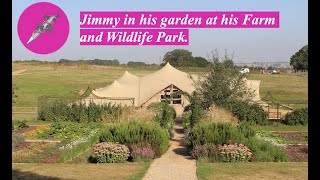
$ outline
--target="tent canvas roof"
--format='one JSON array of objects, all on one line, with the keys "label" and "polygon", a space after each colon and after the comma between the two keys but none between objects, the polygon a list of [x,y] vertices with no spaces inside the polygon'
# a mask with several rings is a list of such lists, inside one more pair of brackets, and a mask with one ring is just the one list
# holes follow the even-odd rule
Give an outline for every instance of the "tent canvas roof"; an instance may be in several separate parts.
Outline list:
[{"label": "tent canvas roof", "polygon": [[[162,90],[172,84],[178,88],[189,93],[191,93],[195,90],[194,81],[197,81],[199,77],[196,75],[191,75],[187,73],[181,71],[173,67],[168,63],[164,67],[157,71],[148,75],[141,77],[136,76],[126,71],[121,77],[116,80],[110,85],[106,87],[97,89],[91,92],[95,95],[101,97],[129,97],[135,99],[134,106],[140,106],[144,103],[149,99]],[[252,83],[248,83],[249,86],[253,86],[251,85],[254,84],[253,88],[255,89],[259,87],[260,81]],[[259,90],[258,88],[258,94]]]}]

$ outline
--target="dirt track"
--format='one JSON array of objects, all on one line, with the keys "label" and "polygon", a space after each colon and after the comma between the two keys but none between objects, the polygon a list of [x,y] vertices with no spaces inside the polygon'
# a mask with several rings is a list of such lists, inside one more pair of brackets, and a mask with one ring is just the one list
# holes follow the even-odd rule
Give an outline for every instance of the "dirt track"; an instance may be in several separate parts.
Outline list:
[{"label": "dirt track", "polygon": [[12,76],[23,75],[25,75],[21,73],[23,73],[28,70],[26,69],[19,69],[21,70],[14,71],[12,72]]}]

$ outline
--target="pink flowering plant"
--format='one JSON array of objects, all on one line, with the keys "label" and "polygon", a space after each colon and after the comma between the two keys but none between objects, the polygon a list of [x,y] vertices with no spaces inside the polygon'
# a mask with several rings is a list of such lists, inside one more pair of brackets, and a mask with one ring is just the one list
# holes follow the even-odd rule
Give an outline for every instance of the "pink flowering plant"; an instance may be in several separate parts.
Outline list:
[{"label": "pink flowering plant", "polygon": [[103,142],[97,144],[92,148],[94,156],[96,159],[98,163],[119,163],[124,162],[128,159],[129,155],[129,148],[126,146],[121,144],[109,142]]},{"label": "pink flowering plant", "polygon": [[247,147],[242,144],[235,143],[233,144],[225,144],[222,146],[218,146],[219,155],[223,162],[246,162],[250,160],[252,155],[251,150]]},{"label": "pink flowering plant", "polygon": [[153,150],[151,145],[149,144],[143,144],[139,145],[137,144],[133,144],[135,145],[131,145],[130,150],[130,155],[133,161],[147,160],[152,159],[155,157],[155,152]]}]

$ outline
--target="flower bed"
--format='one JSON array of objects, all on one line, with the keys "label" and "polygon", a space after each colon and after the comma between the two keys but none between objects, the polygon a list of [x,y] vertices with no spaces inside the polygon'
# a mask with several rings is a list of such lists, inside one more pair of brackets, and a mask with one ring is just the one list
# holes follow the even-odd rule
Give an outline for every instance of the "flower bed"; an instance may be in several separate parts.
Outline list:
[{"label": "flower bed", "polygon": [[281,147],[286,147],[285,141],[283,140],[282,136],[275,134],[270,133],[272,132],[266,131],[259,131],[261,132],[257,132],[256,135],[257,139],[269,142],[276,146]]},{"label": "flower bed", "polygon": [[98,128],[104,126],[100,124],[85,124],[70,122],[55,122],[51,124],[50,128],[47,128],[39,132],[35,135],[37,138],[44,139],[66,140],[76,140],[84,137],[90,134],[91,131]]},{"label": "flower bed", "polygon": [[12,162],[17,163],[38,163],[42,161],[43,161],[50,156],[50,155],[49,151],[53,151],[55,146],[58,146],[58,144],[54,143],[40,142],[34,143],[36,142],[25,142],[24,144],[12,152]]}]

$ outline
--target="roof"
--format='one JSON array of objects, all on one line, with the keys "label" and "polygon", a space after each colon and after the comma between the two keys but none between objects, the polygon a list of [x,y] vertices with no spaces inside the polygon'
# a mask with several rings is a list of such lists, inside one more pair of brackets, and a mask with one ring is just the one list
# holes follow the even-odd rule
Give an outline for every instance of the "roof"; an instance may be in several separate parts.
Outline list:
[{"label": "roof", "polygon": [[[172,84],[181,90],[186,92],[191,93],[195,90],[194,82],[198,80],[199,77],[196,75],[191,75],[175,68],[170,65],[168,62],[164,67],[159,70],[155,72],[142,77],[136,76],[126,71],[121,77],[116,80],[110,85],[103,88],[95,89],[89,97],[96,96],[100,97],[119,98],[134,98],[134,106],[140,106],[159,92]],[[252,84],[257,85],[257,82]],[[248,85],[253,85],[249,83]]]}]

